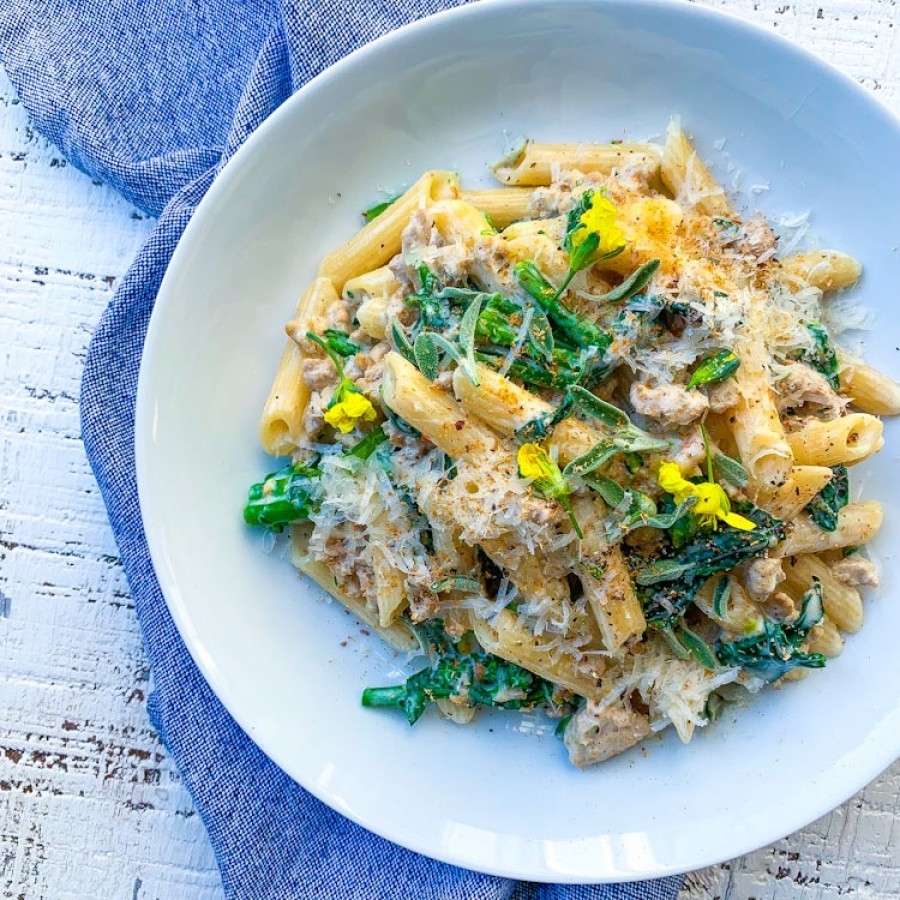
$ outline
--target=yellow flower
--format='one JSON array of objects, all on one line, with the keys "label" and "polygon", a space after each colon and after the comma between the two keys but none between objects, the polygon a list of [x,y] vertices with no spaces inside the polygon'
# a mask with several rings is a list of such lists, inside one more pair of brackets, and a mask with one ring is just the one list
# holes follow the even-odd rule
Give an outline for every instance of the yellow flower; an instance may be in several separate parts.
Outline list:
[{"label": "yellow flower", "polygon": [[579,218],[579,227],[571,234],[571,243],[573,250],[577,250],[591,233],[598,234],[599,242],[596,253],[602,255],[616,251],[626,244],[625,237],[618,223],[618,209],[609,199],[598,192],[594,192],[590,199],[590,204]]},{"label": "yellow flower", "polygon": [[525,443],[518,449],[517,460],[520,476],[530,480],[536,489],[545,496],[560,503],[566,511],[579,539],[583,539],[583,533],[576,519],[569,499],[570,489],[569,484],[557,464],[542,447],[534,443]]},{"label": "yellow flower", "polygon": [[517,460],[521,477],[531,480],[540,491],[548,495],[561,487],[565,487],[565,483],[561,472],[558,466],[544,449],[535,443],[525,443],[518,449]]},{"label": "yellow flower", "polygon": [[665,491],[673,496],[676,502],[680,503],[689,497],[694,497],[698,499],[691,512],[701,517],[702,524],[716,528],[720,520],[732,527],[747,531],[756,529],[755,523],[739,514],[731,512],[729,498],[722,487],[714,482],[695,484],[683,477],[678,464],[671,462],[663,462],[657,476],[658,485]]},{"label": "yellow flower", "polygon": [[376,413],[370,401],[346,380],[340,383],[330,406],[324,414],[324,421],[346,434],[353,430],[358,420],[373,421],[376,417]]}]

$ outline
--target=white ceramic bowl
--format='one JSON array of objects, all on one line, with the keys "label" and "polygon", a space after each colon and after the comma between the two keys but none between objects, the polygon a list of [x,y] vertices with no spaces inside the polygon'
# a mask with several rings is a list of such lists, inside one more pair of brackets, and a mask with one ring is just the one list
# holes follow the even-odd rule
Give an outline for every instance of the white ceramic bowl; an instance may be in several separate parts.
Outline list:
[{"label": "white ceramic bowl", "polygon": [[468,184],[488,183],[486,162],[498,157],[508,135],[585,141],[660,136],[672,114],[677,113],[726,182],[726,153],[742,168],[744,186],[769,185],[751,201],[769,214],[813,210],[813,224],[826,243],[859,256],[867,269],[860,291],[879,317],[867,343],[872,360],[897,376],[900,184],[886,162],[900,158],[899,124],[855,84],[789,43],[734,19],[683,3],[495,0],[438,16],[379,40],[326,72],[292,98],[259,129],[221,173],[185,232],[163,283],[148,335],[139,389],[137,443],[141,504],[156,571],[175,620],[197,663],[230,712],[269,756],[315,795],[364,826],[412,849],[469,868],[541,881],[605,881],[681,872],[738,855],[802,827],[858,790],[900,754],[900,605],[891,598],[900,577],[894,551],[900,532],[896,468],[900,435],[889,425],[886,449],[865,469],[867,493],[887,503],[886,523],[877,543],[887,588],[867,605],[867,626],[826,669],[782,691],[771,692],[733,721],[725,719],[683,747],[673,734],[587,772],[573,770],[539,716],[484,715],[474,727],[460,728],[429,715],[411,730],[400,715],[359,707],[362,686],[397,679],[401,662],[293,571],[287,560],[267,556],[239,515],[247,486],[274,466],[256,446],[257,419],[283,344],[283,326],[323,254],[359,227],[359,211],[429,168],[455,168]]}]

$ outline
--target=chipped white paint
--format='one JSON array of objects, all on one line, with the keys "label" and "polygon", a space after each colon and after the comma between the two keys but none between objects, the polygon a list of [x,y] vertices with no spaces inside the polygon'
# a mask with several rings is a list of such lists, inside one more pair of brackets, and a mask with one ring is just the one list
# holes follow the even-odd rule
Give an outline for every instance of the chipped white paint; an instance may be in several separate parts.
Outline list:
[{"label": "chipped white paint", "polygon": [[[148,673],[136,621],[102,505],[79,439],[77,407],[80,373],[91,330],[151,225],[112,192],[65,165],[58,152],[32,133],[7,81],[0,76],[0,583],[0,887],[4,897],[211,900],[221,897],[221,887],[201,823],[165,751],[153,733],[145,712]],[[745,858],[689,876],[681,900],[823,900],[848,895],[870,900],[900,897],[900,768],[898,764],[843,807],[793,836]],[[778,30],[833,61],[900,113],[900,9],[895,0],[756,0],[705,0],[705,5],[726,9]]]}]

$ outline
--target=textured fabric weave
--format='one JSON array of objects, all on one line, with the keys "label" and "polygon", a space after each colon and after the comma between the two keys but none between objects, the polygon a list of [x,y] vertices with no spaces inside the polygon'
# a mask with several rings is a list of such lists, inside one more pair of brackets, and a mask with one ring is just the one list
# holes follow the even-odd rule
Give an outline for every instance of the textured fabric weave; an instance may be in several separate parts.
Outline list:
[{"label": "textured fabric weave", "polygon": [[144,634],[155,687],[149,699],[150,717],[174,758],[205,822],[228,897],[435,900],[671,900],[677,893],[681,878],[614,886],[560,886],[525,884],[462,870],[404,850],[356,826],[312,797],[267,759],[234,722],[206,684],[181,641],[163,599],[150,560],[138,508],[133,439],[136,385],[144,338],[159,285],[176,244],[198,203],[232,152],[290,94],[342,56],[384,32],[461,0],[133,0],[20,0],[0,6],[0,51],[6,68],[36,126],[78,167],[110,184],[145,212],[159,217],[158,224],[122,282],[94,334],[81,386],[83,434],[89,457],[102,490]]}]

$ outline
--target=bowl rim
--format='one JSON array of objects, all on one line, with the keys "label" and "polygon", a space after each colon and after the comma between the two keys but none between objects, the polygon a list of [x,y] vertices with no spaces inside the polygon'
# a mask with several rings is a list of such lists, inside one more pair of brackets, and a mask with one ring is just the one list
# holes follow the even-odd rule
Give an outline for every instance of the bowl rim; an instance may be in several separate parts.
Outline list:
[{"label": "bowl rim", "polygon": [[[317,74],[274,110],[227,159],[191,216],[173,252],[159,288],[145,338],[137,386],[134,430],[136,474],[143,528],[160,589],[180,635],[199,670],[230,715],[265,755],[310,794],[367,830],[409,850],[464,868],[471,868],[471,861],[442,847],[439,852],[426,851],[393,828],[362,818],[335,802],[336,798],[318,784],[304,784],[279,762],[280,750],[255,737],[251,711],[234,707],[227,684],[216,665],[200,648],[189,608],[164,565],[159,570],[154,562],[164,558],[162,531],[152,516],[148,523],[143,511],[153,507],[150,490],[154,417],[152,398],[154,360],[160,358],[161,333],[157,311],[168,306],[179,271],[190,266],[189,249],[220,196],[227,192],[239,163],[252,157],[258,147],[309,97],[376,55],[431,31],[442,29],[447,22],[482,16],[498,16],[525,8],[591,7],[628,8],[649,16],[657,10],[732,31],[757,43],[760,48],[773,44],[801,64],[840,85],[881,120],[879,126],[895,130],[900,141],[900,120],[879,97],[812,51],[782,35],[730,11],[667,0],[480,0],[437,12],[392,30],[361,46]],[[735,846],[734,858],[779,840],[833,810],[876,778],[900,756],[900,738],[893,747],[888,741],[878,741],[878,752],[869,747],[866,766],[859,768],[851,790],[820,791],[823,801],[805,806],[802,814],[785,815],[760,838]],[[525,870],[502,865],[477,868],[485,874],[550,883],[615,883],[678,875],[722,862],[721,856],[708,853],[683,864],[654,862],[641,871],[583,877],[550,872],[544,869]],[[535,839],[520,838],[523,844],[535,843]],[[558,842],[570,845],[574,838]]]}]

